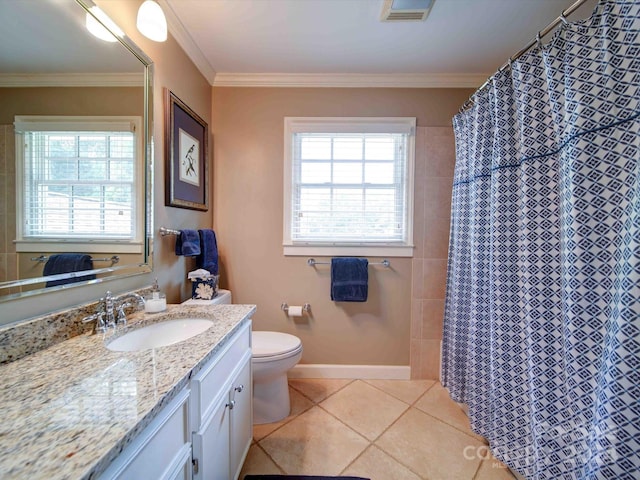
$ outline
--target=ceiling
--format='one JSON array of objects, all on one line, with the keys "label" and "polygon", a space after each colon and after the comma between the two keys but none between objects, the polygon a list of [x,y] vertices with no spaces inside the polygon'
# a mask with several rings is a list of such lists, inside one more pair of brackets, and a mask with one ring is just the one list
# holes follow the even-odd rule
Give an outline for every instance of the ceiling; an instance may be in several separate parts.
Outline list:
[{"label": "ceiling", "polygon": [[[476,86],[503,64],[512,55],[521,49],[575,0],[436,0],[426,21],[389,23],[379,21],[383,0],[159,0],[168,18],[170,31],[213,85],[250,78],[277,78],[279,82],[291,75],[317,79],[355,76],[390,79],[394,77],[428,80],[435,78],[455,83],[456,78],[465,79],[454,86]],[[596,1],[590,0],[567,18],[572,21],[590,16]]]},{"label": "ceiling", "polygon": [[74,0],[39,0],[37,4],[33,1],[0,0],[0,75],[40,75],[63,74],[100,74],[118,72],[135,73],[142,78],[142,67],[140,62],[119,43],[109,43],[90,35],[85,26],[86,11]]}]

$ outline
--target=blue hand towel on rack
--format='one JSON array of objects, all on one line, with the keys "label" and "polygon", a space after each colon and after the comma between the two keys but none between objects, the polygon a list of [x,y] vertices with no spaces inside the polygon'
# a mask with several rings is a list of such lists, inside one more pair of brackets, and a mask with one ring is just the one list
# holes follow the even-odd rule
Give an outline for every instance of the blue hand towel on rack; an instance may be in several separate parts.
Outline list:
[{"label": "blue hand towel on rack", "polygon": [[175,254],[179,256],[198,256],[201,252],[200,238],[198,232],[199,231],[186,229],[184,230],[180,230],[180,234],[176,237]]},{"label": "blue hand towel on rack", "polygon": [[213,275],[218,275],[219,268],[218,259],[218,252],[215,232],[211,229],[202,229],[198,231],[200,240],[201,249],[201,253],[196,260],[196,265],[198,268],[202,268],[208,271]]},{"label": "blue hand towel on rack", "polygon": [[343,258],[332,258],[331,263],[331,300],[338,302],[366,302],[368,294],[368,260],[365,258],[341,257]]},{"label": "blue hand towel on rack", "polygon": [[[43,269],[43,276],[55,275],[64,273],[75,272],[93,269],[93,260],[91,256],[87,254],[75,253],[63,253],[59,254],[51,255],[47,261]],[[55,280],[46,282],[46,287],[58,286],[90,280],[94,280],[96,277],[95,273],[78,277]]]}]

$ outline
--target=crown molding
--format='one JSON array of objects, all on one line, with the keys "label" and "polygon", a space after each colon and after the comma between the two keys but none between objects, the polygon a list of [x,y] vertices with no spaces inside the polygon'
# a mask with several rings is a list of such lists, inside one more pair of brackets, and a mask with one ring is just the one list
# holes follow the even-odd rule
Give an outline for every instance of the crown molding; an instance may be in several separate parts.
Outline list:
[{"label": "crown molding", "polygon": [[212,86],[217,87],[323,87],[358,88],[477,88],[484,83],[491,74],[334,74],[297,74],[275,73],[217,73]]},{"label": "crown molding", "polygon": [[209,83],[210,85],[214,85],[214,80],[216,76],[216,72],[211,66],[202,52],[178,18],[171,6],[166,0],[158,0],[167,18],[168,30],[196,67]]},{"label": "crown molding", "polygon": [[79,73],[67,73],[63,74],[0,74],[0,87],[136,87],[144,85],[144,77],[142,73],[103,73],[97,74],[93,73],[89,74]]},{"label": "crown molding", "polygon": [[167,0],[157,0],[163,9],[167,18],[168,28],[170,33],[192,61],[196,67],[212,86],[229,87],[314,87],[371,88],[377,87],[398,88],[477,88],[484,83],[491,74],[340,74],[299,74],[277,73],[220,73],[215,71],[183,25]]}]

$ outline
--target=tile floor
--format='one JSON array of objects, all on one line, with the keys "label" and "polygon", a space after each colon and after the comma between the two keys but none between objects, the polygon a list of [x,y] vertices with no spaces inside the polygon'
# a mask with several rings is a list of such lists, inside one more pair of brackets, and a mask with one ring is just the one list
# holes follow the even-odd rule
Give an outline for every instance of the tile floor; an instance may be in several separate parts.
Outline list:
[{"label": "tile floor", "polygon": [[366,477],[372,480],[437,480],[505,480],[514,478],[506,467],[490,455],[484,439],[471,431],[467,417],[438,382],[427,380],[353,380],[331,379],[289,379],[292,414],[281,422],[254,426],[254,440],[240,476],[241,480],[248,474],[350,475]]}]

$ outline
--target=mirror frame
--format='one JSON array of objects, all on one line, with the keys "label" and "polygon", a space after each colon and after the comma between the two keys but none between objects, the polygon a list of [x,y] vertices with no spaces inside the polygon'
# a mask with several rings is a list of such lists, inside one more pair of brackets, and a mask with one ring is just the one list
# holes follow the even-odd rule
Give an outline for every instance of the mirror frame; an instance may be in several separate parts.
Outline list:
[{"label": "mirror frame", "polygon": [[[85,286],[144,274],[152,271],[153,237],[153,91],[153,62],[126,34],[121,36],[114,34],[119,43],[138,59],[142,64],[144,70],[143,91],[144,102],[143,109],[144,113],[142,131],[144,174],[143,182],[144,188],[143,196],[144,200],[144,243],[143,252],[145,261],[141,263],[109,267],[52,276],[31,278],[19,280],[0,282],[0,303],[36,295]],[[98,274],[111,272],[115,274],[101,278],[48,288],[44,287],[19,293],[2,295],[2,290],[10,288],[39,283],[43,283],[50,279],[71,278],[92,273]],[[91,12],[91,8],[98,6],[91,0],[75,0],[75,2],[113,34],[109,27],[105,24]]]}]

